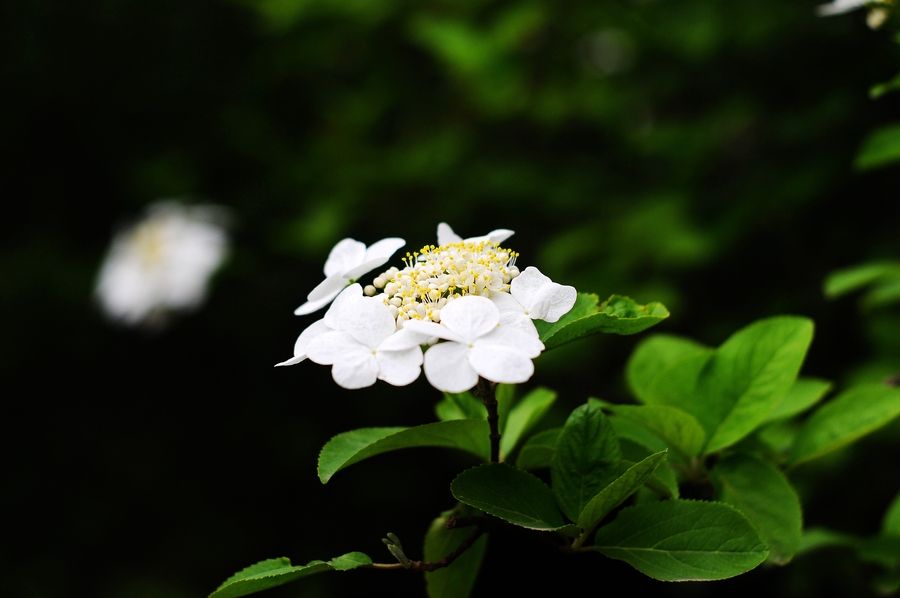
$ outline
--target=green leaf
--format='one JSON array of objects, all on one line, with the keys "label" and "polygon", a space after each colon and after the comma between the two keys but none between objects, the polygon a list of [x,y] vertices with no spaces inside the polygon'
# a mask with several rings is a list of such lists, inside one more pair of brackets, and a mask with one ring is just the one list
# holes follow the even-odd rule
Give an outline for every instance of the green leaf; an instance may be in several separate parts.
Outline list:
[{"label": "green leaf", "polygon": [[899,492],[887,509],[882,522],[881,534],[885,536],[900,536],[900,494]]},{"label": "green leaf", "polygon": [[561,529],[566,525],[558,510],[551,490],[538,477],[503,463],[488,463],[464,471],[455,478],[451,484],[451,492],[457,500],[516,525],[531,529],[549,531]]},{"label": "green leaf", "polygon": [[640,488],[650,478],[654,471],[666,458],[666,452],[660,452],[652,455],[630,467],[620,476],[612,482],[591,499],[582,511],[576,524],[587,534],[610,512]]},{"label": "green leaf", "polygon": [[474,397],[470,392],[458,393],[451,393],[443,392],[444,398],[435,407],[438,417],[442,421],[446,421],[460,419],[485,419],[487,414],[486,410],[481,400]]},{"label": "green leaf", "polygon": [[551,461],[551,481],[553,492],[561,509],[571,521],[576,521],[585,505],[602,489],[618,476],[621,453],[618,439],[608,419],[596,405],[588,403],[574,410],[568,419],[559,438],[556,452]]},{"label": "green leaf", "polygon": [[599,299],[596,295],[579,293],[574,307],[556,323],[549,323],[535,320],[535,325],[546,348],[551,349],[582,337],[597,333],[611,333],[625,335],[638,333],[658,323],[669,316],[668,310],[659,302],[640,305],[630,298],[614,295],[598,306]]},{"label": "green leaf", "polygon": [[[512,384],[498,384],[495,388],[495,398],[497,402],[498,422],[498,428],[501,432],[505,429],[508,416],[515,400],[516,385]],[[486,410],[482,412],[481,418],[486,418]]]},{"label": "green leaf", "polygon": [[392,427],[388,428],[365,428],[340,434],[332,438],[323,448],[319,455],[318,472],[321,482],[326,484],[335,473],[353,464],[373,456],[395,450],[416,447],[441,447],[456,448],[470,453],[484,460],[488,460],[490,448],[489,429],[487,420],[464,419],[431,423],[411,428]]},{"label": "green leaf", "polygon": [[718,491],[718,499],[739,509],[750,521],[770,550],[769,559],[777,564],[785,564],[790,561],[800,545],[802,533],[802,518],[800,501],[796,493],[782,473],[770,464],[756,457],[744,454],[733,454],[719,461],[711,472],[711,478]]},{"label": "green leaf", "polygon": [[799,431],[791,450],[791,466],[816,458],[840,448],[877,429],[886,424],[900,413],[900,389],[889,388],[876,384],[866,384],[851,388],[824,405],[809,417]]},{"label": "green leaf", "polygon": [[869,91],[869,95],[871,99],[876,99],[892,91],[900,89],[900,73],[891,80],[872,86]]},{"label": "green leaf", "polygon": [[527,395],[510,410],[501,438],[500,454],[502,460],[512,452],[523,435],[530,431],[552,405],[556,398],[556,393],[548,389],[540,387],[534,390]]},{"label": "green leaf", "polygon": [[225,581],[209,598],[233,598],[250,594],[274,587],[317,573],[334,570],[345,571],[372,564],[371,558],[360,552],[353,552],[336,558],[329,562],[313,561],[304,566],[291,566],[290,560],[286,558],[271,559],[263,561],[248,567],[237,573]]},{"label": "green leaf", "polygon": [[656,334],[640,342],[633,352],[626,366],[626,377],[629,387],[636,398],[642,402],[648,402],[648,395],[653,379],[661,372],[676,362],[685,358],[713,351],[711,349],[689,339],[672,335]]},{"label": "green leaf", "polygon": [[[425,573],[428,598],[466,598],[471,592],[483,559],[487,541],[487,535],[482,535],[472,546],[455,559],[448,567]],[[446,522],[449,515],[462,516],[478,516],[482,513],[465,505],[461,505],[457,508],[443,513],[433,521],[425,537],[424,557],[426,561],[433,562],[441,559],[454,550],[476,528],[472,527],[447,529]]]},{"label": "green leaf", "polygon": [[[678,482],[672,469],[666,464],[655,469],[651,476],[646,482],[646,486],[664,498],[679,498],[679,491]],[[640,443],[620,437],[620,446],[623,458],[620,464],[620,472],[624,472],[629,468],[658,452],[666,450],[664,446],[660,449],[656,450]]]},{"label": "green leaf", "polygon": [[614,521],[598,530],[595,539],[595,549],[608,557],[623,560],[650,577],[664,581],[696,581],[726,579],[753,569],[767,557],[768,550],[748,520],[738,510],[722,503],[679,500],[669,500],[642,504],[622,509]]},{"label": "green leaf", "polygon": [[627,419],[620,417],[614,416],[609,418],[614,430],[621,441],[626,439],[638,444],[647,449],[647,455],[665,450],[670,447],[661,438],[644,427]]},{"label": "green leaf", "polygon": [[824,295],[829,298],[835,298],[861,289],[875,283],[881,282],[887,279],[895,279],[900,277],[900,263],[889,261],[871,262],[833,272],[827,276],[824,285]]},{"label": "green leaf", "polygon": [[866,138],[855,160],[855,167],[860,170],[867,170],[883,166],[900,160],[900,124],[894,124],[877,129]]},{"label": "green leaf", "polygon": [[664,405],[646,405],[642,406],[622,405],[615,405],[607,408],[617,416],[638,424],[656,435],[664,441],[666,445],[675,451],[685,460],[689,461],[698,455],[706,443],[706,436],[704,430],[693,416],[675,407]]},{"label": "green leaf", "polygon": [[559,436],[562,432],[562,428],[554,428],[536,434],[529,439],[520,451],[516,460],[516,466],[520,469],[526,470],[544,468],[550,468],[552,458],[556,451]]},{"label": "green leaf", "polygon": [[766,417],[765,423],[773,422],[786,419],[803,412],[819,402],[831,388],[832,382],[813,378],[801,378],[796,381],[782,400]]},{"label": "green leaf", "polygon": [[872,309],[896,303],[900,300],[900,278],[879,283],[863,296],[861,300],[861,306],[866,309]]}]

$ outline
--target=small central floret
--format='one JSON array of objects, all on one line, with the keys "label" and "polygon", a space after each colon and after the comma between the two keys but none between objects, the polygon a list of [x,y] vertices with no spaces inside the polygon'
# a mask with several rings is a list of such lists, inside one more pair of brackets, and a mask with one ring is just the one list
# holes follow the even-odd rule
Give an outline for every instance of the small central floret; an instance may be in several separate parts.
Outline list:
[{"label": "small central floret", "polygon": [[503,248],[491,241],[463,241],[436,247],[432,245],[423,247],[419,252],[407,253],[403,270],[393,267],[374,279],[372,287],[366,287],[367,294],[374,295],[377,289],[383,289],[383,298],[400,326],[405,320],[421,320],[440,321],[440,312],[451,300],[468,295],[487,295],[492,292],[509,292],[511,280],[520,273],[514,265],[518,254]]}]

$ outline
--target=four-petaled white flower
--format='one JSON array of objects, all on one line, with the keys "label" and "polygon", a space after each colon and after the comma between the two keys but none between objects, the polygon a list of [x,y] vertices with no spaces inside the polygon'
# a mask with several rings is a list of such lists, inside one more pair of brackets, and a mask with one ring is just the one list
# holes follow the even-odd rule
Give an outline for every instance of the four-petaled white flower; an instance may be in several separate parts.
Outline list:
[{"label": "four-petaled white flower", "polygon": [[306,348],[310,341],[319,335],[341,329],[340,316],[342,303],[359,297],[358,285],[350,285],[340,292],[322,318],[309,326],[299,335],[294,347],[294,357],[277,364],[275,367],[293,365],[299,363],[307,359]]},{"label": "four-petaled white flower", "polygon": [[411,320],[404,324],[403,331],[411,331],[426,337],[436,337],[448,341],[431,346],[425,353],[424,366],[426,377],[435,388],[448,392],[462,392],[476,386],[479,376],[491,381],[502,383],[519,383],[527,381],[535,371],[532,360],[543,352],[544,346],[537,338],[513,327],[500,326],[500,312],[491,300],[481,296],[469,295],[458,298],[442,309],[441,323]]},{"label": "four-petaled white flower", "polygon": [[371,386],[378,378],[396,386],[408,385],[419,377],[423,360],[421,346],[428,338],[410,331],[397,331],[395,321],[390,311],[381,300],[362,296],[362,287],[355,283],[340,295],[343,300],[333,306],[323,323],[333,330],[316,333],[306,344],[305,352],[310,360],[323,365],[332,365],[332,376],[336,383],[345,388],[354,389]]},{"label": "four-petaled white flower", "polygon": [[506,229],[497,229],[483,236],[464,239],[457,235],[448,224],[441,222],[437,228],[438,246],[442,246],[453,243],[485,242],[489,241],[498,244],[500,244],[514,234],[514,231]]},{"label": "four-petaled white flower", "polygon": [[577,297],[577,292],[574,287],[561,285],[552,281],[535,267],[528,267],[512,280],[509,293],[492,293],[490,298],[497,306],[501,313],[500,324],[511,326],[537,336],[532,320],[543,320],[549,322],[555,322],[572,309]]},{"label": "four-petaled white flower", "polygon": [[405,244],[405,240],[398,238],[385,238],[366,248],[365,244],[350,238],[345,238],[336,244],[329,254],[324,267],[326,279],[310,292],[305,303],[295,310],[295,315],[305,315],[316,311],[330,302],[346,287],[364,274],[386,263],[397,250]]},{"label": "four-petaled white flower", "polygon": [[144,219],[133,227],[117,234],[100,270],[95,293],[103,309],[110,318],[129,325],[148,324],[161,325],[170,311],[197,308],[206,297],[208,280],[226,257],[228,250],[228,239],[224,224],[227,219],[226,209],[215,206],[185,206],[173,201],[163,201],[150,206]]}]

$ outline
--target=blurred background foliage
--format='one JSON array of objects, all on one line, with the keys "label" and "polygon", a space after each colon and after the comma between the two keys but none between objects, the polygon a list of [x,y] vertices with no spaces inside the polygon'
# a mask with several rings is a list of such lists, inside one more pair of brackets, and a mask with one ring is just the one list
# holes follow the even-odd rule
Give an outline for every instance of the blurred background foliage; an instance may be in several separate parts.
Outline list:
[{"label": "blurred background foliage", "polygon": [[[354,393],[333,385],[328,369],[310,364],[275,370],[311,318],[290,315],[321,277],[321,267],[332,245],[346,235],[366,242],[402,235],[410,251],[434,241],[437,222],[448,221],[463,237],[511,227],[510,246],[555,280],[604,297],[616,293],[667,304],[673,316],[657,330],[687,335],[713,345],[753,320],[782,312],[811,316],[818,327],[804,373],[844,384],[900,373],[900,308],[859,309],[853,297],[825,300],[821,284],[829,272],[871,260],[898,259],[896,165],[855,172],[854,155],[872,130],[897,122],[897,95],[868,99],[868,88],[897,74],[900,50],[888,31],[869,31],[862,11],[825,19],[814,17],[814,0],[621,0],[551,3],[522,0],[182,0],[69,2],[8,2],[1,10],[5,108],[1,116],[5,194],[0,260],[3,368],[7,398],[0,587],[5,596],[173,597],[206,595],[235,570],[265,558],[289,555],[297,564],[360,549],[383,561],[381,538],[389,530],[414,547],[434,516],[452,505],[448,482],[471,461],[437,450],[381,457],[321,487],[315,476],[315,455],[331,435],[357,427],[431,422],[437,393],[422,380],[400,391],[382,384]],[[112,327],[90,301],[98,267],[113,231],[160,196],[217,202],[233,209],[235,247],[205,309],[156,334]],[[477,595],[530,588],[532,571],[594,586],[617,580],[673,596],[761,592],[797,596],[866,592],[874,572],[835,551],[801,556],[785,569],[761,569],[726,583],[666,585],[646,580],[622,563],[587,556],[563,557],[513,539],[493,538]],[[885,507],[900,488],[898,426],[793,476],[804,493],[807,523],[864,535],[876,533]],[[556,422],[590,395],[627,402],[621,367],[638,338],[616,337],[579,341],[542,357],[533,382],[561,390]],[[315,578],[268,592],[270,596],[341,596],[381,589],[400,595],[424,595],[419,576],[359,570]]]}]

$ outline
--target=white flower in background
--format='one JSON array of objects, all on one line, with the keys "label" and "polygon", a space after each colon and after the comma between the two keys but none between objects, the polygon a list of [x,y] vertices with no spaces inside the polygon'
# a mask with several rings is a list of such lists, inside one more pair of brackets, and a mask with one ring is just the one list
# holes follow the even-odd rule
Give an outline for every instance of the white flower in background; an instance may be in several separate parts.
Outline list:
[{"label": "white flower in background", "polygon": [[163,201],[150,206],[144,219],[134,226],[117,234],[100,270],[95,293],[103,309],[110,318],[129,325],[161,323],[170,311],[191,309],[199,306],[205,298],[210,277],[223,261],[228,251],[228,239],[224,225],[227,213],[224,208],[213,206],[185,206],[172,201]]},{"label": "white flower in background", "polygon": [[534,372],[533,359],[540,355],[545,347],[538,339],[513,327],[500,326],[500,312],[493,302],[482,296],[464,296],[450,303],[443,309],[440,324],[427,321],[411,320],[404,324],[403,331],[411,331],[426,337],[437,337],[446,341],[430,347],[425,353],[424,367],[427,380],[437,389],[448,392],[464,392],[477,384],[479,376],[491,381],[501,383],[518,383],[527,381]]},{"label": "white flower in background", "polygon": [[486,235],[479,237],[475,237],[464,239],[457,235],[448,224],[441,222],[437,228],[438,245],[443,246],[448,244],[461,243],[474,243],[491,241],[496,244],[500,244],[514,234],[514,231],[506,229],[499,229],[492,231]]},{"label": "white flower in background", "polygon": [[534,267],[528,267],[512,281],[509,293],[492,293],[490,298],[497,306],[501,314],[500,324],[512,326],[536,336],[537,332],[531,320],[543,320],[549,322],[555,322],[573,308],[578,293],[574,287],[561,285],[554,282]]},{"label": "white flower in background", "polygon": [[828,16],[842,14],[866,6],[868,7],[867,22],[868,26],[873,29],[879,28],[889,16],[889,6],[894,4],[894,0],[834,0],[830,3],[816,6],[816,14],[819,16]]},{"label": "white flower in background", "polygon": [[336,244],[329,254],[324,267],[326,279],[310,292],[305,303],[295,310],[295,315],[305,315],[316,311],[330,302],[346,287],[368,272],[385,264],[396,251],[405,244],[405,240],[398,238],[387,238],[377,242],[368,248],[362,243],[353,239],[345,238]]},{"label": "white flower in background", "polygon": [[335,303],[324,323],[333,330],[316,334],[306,345],[305,352],[311,361],[324,365],[332,365],[332,378],[343,388],[354,389],[371,386],[378,378],[396,386],[408,385],[419,377],[423,360],[421,346],[428,338],[410,331],[397,331],[395,321],[390,311],[381,300],[362,296],[362,287],[355,283],[340,295],[341,301]]}]

